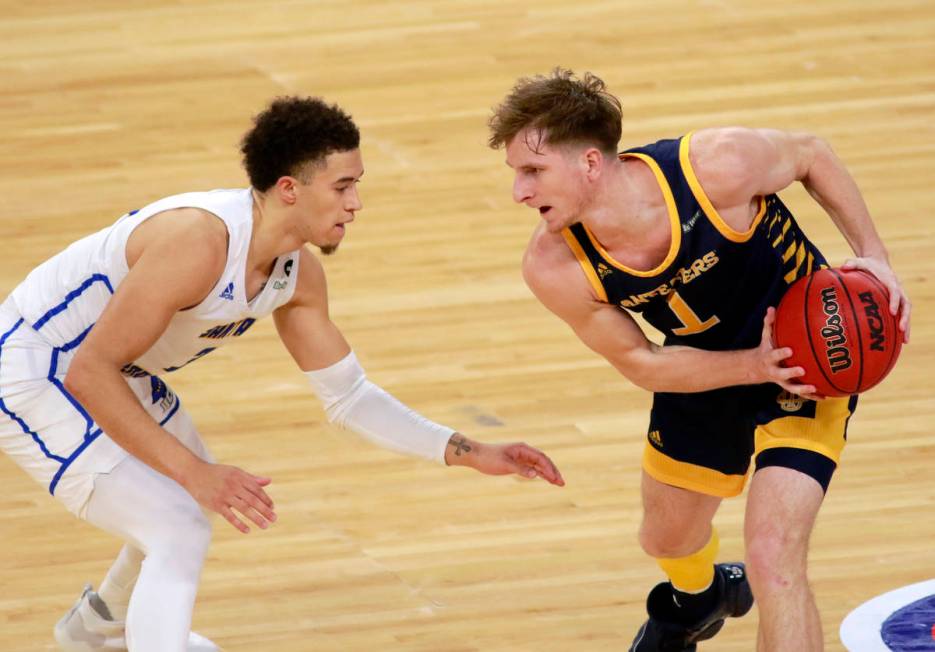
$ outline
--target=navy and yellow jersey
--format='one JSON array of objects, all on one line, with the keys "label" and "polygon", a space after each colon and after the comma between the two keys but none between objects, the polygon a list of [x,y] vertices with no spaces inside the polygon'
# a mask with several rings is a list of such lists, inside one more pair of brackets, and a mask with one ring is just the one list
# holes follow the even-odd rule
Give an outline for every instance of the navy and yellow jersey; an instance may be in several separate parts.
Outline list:
[{"label": "navy and yellow jersey", "polygon": [[725,350],[755,347],[760,341],[766,308],[777,305],[786,288],[796,279],[828,264],[816,247],[805,237],[789,210],[775,194],[759,198],[759,209],[748,231],[736,232],[722,220],[700,185],[689,160],[690,134],[678,139],[664,140],[620,153],[621,158],[638,158],[651,167],[664,197],[672,230],[671,246],[664,260],[654,270],[635,270],[615,261],[581,222],[562,232],[600,300],[640,314],[666,336],[666,344],[682,344],[708,350]]}]

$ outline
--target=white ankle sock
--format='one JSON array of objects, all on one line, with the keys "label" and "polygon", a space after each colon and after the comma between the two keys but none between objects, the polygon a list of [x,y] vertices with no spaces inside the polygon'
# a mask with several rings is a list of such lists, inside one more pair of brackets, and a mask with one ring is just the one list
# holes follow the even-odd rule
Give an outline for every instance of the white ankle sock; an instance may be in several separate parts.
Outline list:
[{"label": "white ankle sock", "polygon": [[99,588],[98,595],[106,605],[113,619],[122,621],[126,618],[129,601],[137,579],[139,575],[144,555],[140,550],[128,544],[124,546]]}]

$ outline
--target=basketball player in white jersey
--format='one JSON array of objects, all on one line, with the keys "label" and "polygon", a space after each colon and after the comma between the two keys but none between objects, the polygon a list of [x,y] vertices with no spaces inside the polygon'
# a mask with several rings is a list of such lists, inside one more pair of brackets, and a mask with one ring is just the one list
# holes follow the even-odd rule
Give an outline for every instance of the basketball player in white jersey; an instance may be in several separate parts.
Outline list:
[{"label": "basketball player in white jersey", "polygon": [[356,187],[363,173],[357,128],[347,114],[314,98],[280,98],[257,117],[242,146],[251,188],[175,195],[123,216],[114,225],[77,242],[33,271],[0,306],[0,448],[71,512],[127,542],[96,594],[88,586],[72,610],[55,626],[55,638],[66,652],[205,652],[219,648],[190,631],[192,608],[212,528],[203,510],[216,511],[241,532],[249,532],[247,521],[266,529],[277,517],[265,488],[271,480],[235,467],[214,463],[177,396],[159,378],[242,336],[257,319],[272,314],[281,339],[323,404],[329,419],[386,448],[448,464],[466,465],[488,474],[515,473],[563,485],[561,474],[544,454],[524,444],[487,445],[423,418],[368,381],[348,343],[330,319],[323,266],[305,245],[310,243],[329,254],[337,248],[361,204]]}]

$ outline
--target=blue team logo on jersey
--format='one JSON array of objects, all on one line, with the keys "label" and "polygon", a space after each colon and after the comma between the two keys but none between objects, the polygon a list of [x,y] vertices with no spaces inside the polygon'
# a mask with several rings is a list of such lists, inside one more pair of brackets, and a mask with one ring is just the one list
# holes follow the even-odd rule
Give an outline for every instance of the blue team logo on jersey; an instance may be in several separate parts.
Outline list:
[{"label": "blue team logo on jersey", "polygon": [[234,287],[234,283],[230,282],[219,296],[224,299],[232,301],[234,300],[234,293],[233,295]]}]

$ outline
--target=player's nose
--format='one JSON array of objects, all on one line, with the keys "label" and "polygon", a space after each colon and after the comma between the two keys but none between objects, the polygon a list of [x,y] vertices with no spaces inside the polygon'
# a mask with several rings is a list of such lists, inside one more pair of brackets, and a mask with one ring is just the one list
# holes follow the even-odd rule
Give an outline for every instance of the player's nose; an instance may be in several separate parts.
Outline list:
[{"label": "player's nose", "polygon": [[532,190],[530,185],[517,176],[514,180],[512,191],[513,199],[516,203],[524,203],[532,197]]}]

